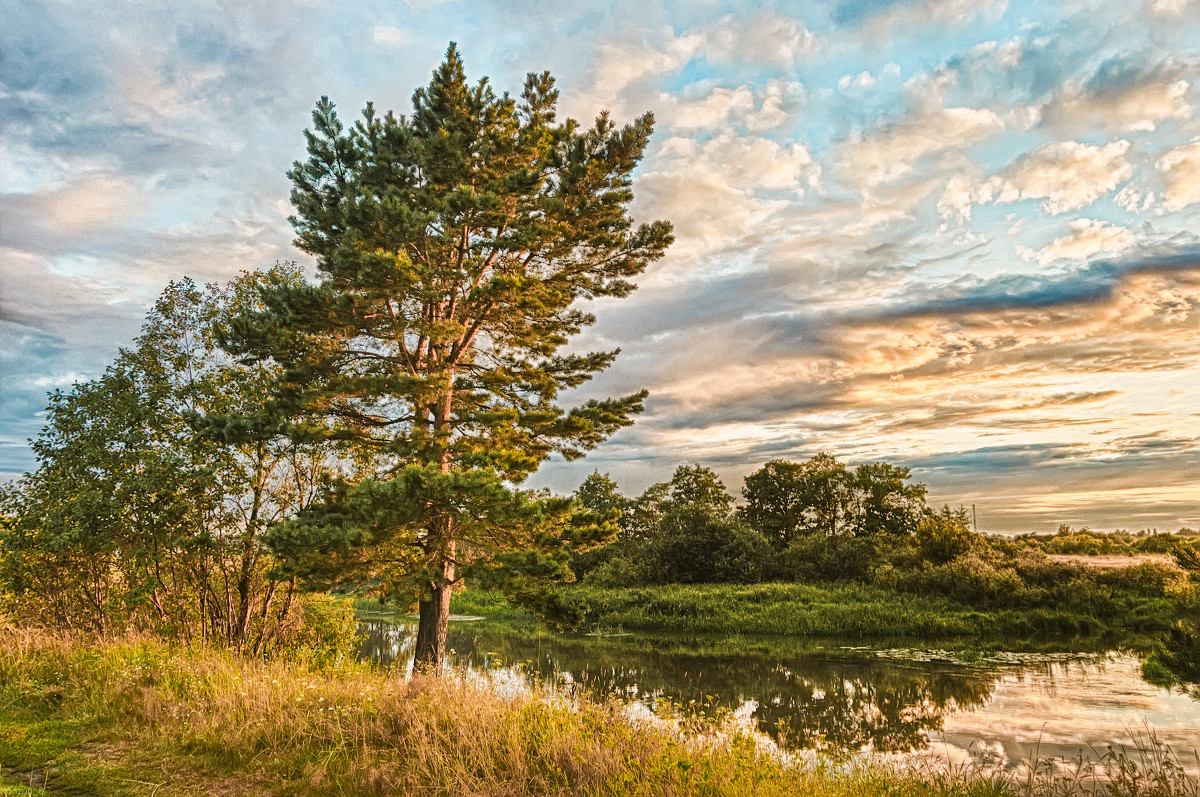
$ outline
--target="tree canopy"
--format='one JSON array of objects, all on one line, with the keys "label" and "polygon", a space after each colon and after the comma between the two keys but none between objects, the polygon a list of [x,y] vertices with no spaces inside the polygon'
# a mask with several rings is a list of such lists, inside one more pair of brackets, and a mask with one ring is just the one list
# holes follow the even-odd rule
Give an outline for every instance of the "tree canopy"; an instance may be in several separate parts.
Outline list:
[{"label": "tree canopy", "polygon": [[517,575],[512,553],[524,551],[528,572],[566,578],[564,547],[595,542],[596,528],[568,520],[566,506],[511,491],[553,452],[573,460],[628,423],[642,408],[645,392],[562,407],[561,392],[579,387],[613,362],[617,351],[562,352],[571,337],[595,320],[579,304],[593,298],[626,296],[634,287],[632,280],[672,242],[671,224],[662,220],[636,226],[629,213],[632,174],[652,132],[651,114],[620,127],[603,111],[589,128],[556,117],[557,90],[549,73],[529,74],[519,97],[495,93],[486,78],[470,84],[453,43],[427,86],[414,92],[410,116],[379,115],[369,103],[360,120],[346,128],[327,97],[317,103],[307,141],[308,157],[290,171],[298,246],[317,257],[319,282],[314,285],[274,284],[262,292],[263,310],[247,313],[233,325],[226,342],[246,359],[278,361],[282,369],[268,413],[293,440],[328,439],[372,466],[370,479],[332,491],[322,506],[275,534],[277,545],[302,563],[346,562],[359,580],[417,596],[420,609],[417,664],[436,670],[441,661],[450,592],[466,566],[490,569],[503,557]]},{"label": "tree canopy", "polygon": [[152,630],[189,641],[203,639],[261,653],[295,632],[299,620],[292,579],[281,582],[269,572],[276,563],[262,541],[269,525],[288,518],[312,500],[335,465],[322,448],[299,445],[281,438],[205,434],[195,423],[202,416],[228,412],[251,418],[260,411],[276,369],[271,363],[238,364],[216,342],[225,320],[254,303],[260,283],[301,284],[299,268],[280,264],[268,272],[241,275],[226,286],[198,286],[187,278],[170,284],[158,299],[133,347],[123,350],[102,376],[51,396],[46,426],[32,445],[40,466],[4,495],[0,507],[12,520],[0,532],[0,587],[16,595],[22,620],[90,631]]},{"label": "tree canopy", "polygon": [[764,534],[779,551],[799,537],[807,536],[872,538],[884,535],[908,536],[914,532],[926,509],[924,485],[907,483],[911,475],[909,469],[884,463],[867,463],[850,470],[830,454],[823,452],[804,462],[771,461],[747,477],[742,491],[745,503],[739,510],[740,517]]}]

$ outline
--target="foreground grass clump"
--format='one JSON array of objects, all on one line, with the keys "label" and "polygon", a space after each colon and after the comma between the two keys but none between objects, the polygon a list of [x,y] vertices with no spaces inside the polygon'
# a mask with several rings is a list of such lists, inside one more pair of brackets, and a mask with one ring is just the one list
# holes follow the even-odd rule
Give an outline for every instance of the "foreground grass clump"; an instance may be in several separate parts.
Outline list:
[{"label": "foreground grass clump", "polygon": [[[149,638],[98,642],[3,628],[0,641],[0,763],[5,769],[0,794],[69,791],[98,795],[280,794],[601,795],[1005,795],[1057,793],[1064,781],[1030,772],[1025,775],[931,765],[927,759],[888,761],[876,758],[787,760],[729,721],[634,723],[618,703],[598,704],[522,692],[504,694],[463,674],[443,679],[403,679],[354,664],[316,666],[303,660],[263,662],[208,649],[183,650]],[[1196,784],[1170,766],[1146,773],[1130,763],[1139,785],[1128,795],[1196,794]]]}]

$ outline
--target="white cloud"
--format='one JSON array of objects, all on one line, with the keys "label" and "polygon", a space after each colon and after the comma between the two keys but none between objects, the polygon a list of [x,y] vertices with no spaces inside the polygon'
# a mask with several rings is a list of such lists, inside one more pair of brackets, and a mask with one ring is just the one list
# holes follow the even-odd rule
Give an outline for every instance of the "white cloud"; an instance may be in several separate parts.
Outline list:
[{"label": "white cloud", "polygon": [[804,87],[800,83],[793,81],[785,81],[776,79],[769,82],[761,93],[761,105],[758,110],[747,114],[744,121],[747,128],[753,132],[760,132],[778,127],[791,118],[789,107],[796,97],[803,94]]},{"label": "white cloud", "polygon": [[1113,199],[1114,203],[1131,213],[1144,213],[1154,206],[1156,195],[1154,191],[1144,192],[1130,185],[1125,187],[1115,195]]},{"label": "white cloud", "polygon": [[843,158],[846,173],[854,183],[870,187],[893,181],[912,173],[923,158],[978,142],[1001,131],[1004,123],[995,113],[987,109],[958,107],[938,109],[893,126],[872,131],[859,139],[848,142],[843,146]]},{"label": "white cloud", "polygon": [[995,19],[1000,17],[1007,8],[1007,0],[926,0],[910,4],[896,4],[870,21],[865,29],[871,38],[891,38],[899,31],[911,32],[925,30],[931,26],[946,27],[959,27],[981,16]]},{"label": "white cloud", "polygon": [[774,80],[757,91],[745,85],[734,88],[716,87],[700,98],[677,98],[667,95],[659,96],[657,115],[672,131],[713,130],[724,130],[737,124],[752,132],[760,132],[779,127],[792,117],[794,106],[804,90],[799,82]]},{"label": "white cloud", "polygon": [[1158,161],[1157,167],[1163,175],[1167,185],[1164,197],[1164,207],[1169,211],[1175,211],[1200,202],[1200,138],[1170,151]]},{"label": "white cloud", "polygon": [[868,88],[872,86],[877,82],[875,77],[872,76],[869,71],[862,71],[857,76],[845,75],[839,79],[838,84],[840,88],[845,89],[852,87],[859,88]]},{"label": "white cloud", "polygon": [[596,46],[593,61],[592,85],[587,93],[591,101],[597,102],[603,106],[612,106],[622,99],[624,94],[637,84],[649,78],[667,74],[681,67],[690,61],[704,42],[703,36],[692,34],[676,37],[668,34],[665,42],[646,42],[615,41],[601,42]]},{"label": "white cloud", "polygon": [[1185,80],[1158,76],[1134,82],[1114,90],[1098,91],[1089,90],[1076,80],[1067,84],[1047,114],[1052,121],[1077,125],[1080,119],[1086,119],[1104,128],[1140,131],[1154,131],[1158,123],[1165,119],[1188,119],[1194,110],[1187,100],[1191,85]]},{"label": "white cloud", "polygon": [[1151,11],[1156,14],[1167,16],[1178,17],[1182,16],[1192,8],[1196,4],[1196,0],[1153,0],[1151,7]]},{"label": "white cloud", "polygon": [[818,185],[820,174],[819,168],[806,148],[798,144],[781,145],[769,139],[756,136],[736,136],[731,133],[724,133],[702,144],[686,138],[673,138],[664,143],[663,155],[670,160],[666,170],[685,171],[700,170],[723,176],[731,186],[746,190],[801,190]]},{"label": "white cloud", "polygon": [[1096,220],[1078,219],[1070,223],[1071,234],[1057,239],[1034,254],[1027,249],[1021,250],[1026,259],[1036,258],[1041,265],[1046,265],[1057,260],[1073,260],[1082,261],[1093,255],[1100,253],[1115,254],[1130,248],[1135,244],[1135,235],[1126,228]]},{"label": "white cloud", "polygon": [[637,184],[636,214],[640,217],[670,219],[675,227],[676,241],[669,253],[669,260],[691,263],[712,256],[745,236],[763,223],[782,203],[756,199],[751,192],[733,186],[729,175],[698,162],[689,168],[674,168],[642,175]]},{"label": "white cloud", "polygon": [[961,175],[954,175],[947,184],[937,204],[937,209],[940,217],[944,220],[956,219],[962,221],[971,220],[973,204],[975,200],[975,189],[970,181]]},{"label": "white cloud", "polygon": [[800,22],[792,18],[779,15],[761,15],[742,25],[730,18],[703,31],[705,53],[711,59],[717,61],[745,60],[786,66],[813,51],[817,45],[817,37]]},{"label": "white cloud", "polygon": [[673,129],[686,130],[720,128],[726,126],[732,116],[743,116],[754,110],[754,96],[750,88],[742,86],[735,89],[723,88],[716,88],[703,99],[692,101],[681,101],[667,116],[666,120]]},{"label": "white cloud", "polygon": [[37,193],[35,201],[47,220],[57,227],[91,227],[114,224],[135,215],[141,208],[143,201],[140,189],[132,180],[120,175],[106,174],[87,178],[55,190]]},{"label": "white cloud", "polygon": [[391,47],[395,48],[408,46],[411,42],[410,38],[401,30],[392,26],[374,26],[371,32],[371,39],[374,44],[385,47]]},{"label": "white cloud", "polygon": [[1133,168],[1125,159],[1131,145],[1124,139],[1101,146],[1090,145],[1071,141],[1058,142],[1041,147],[1013,164],[978,190],[980,202],[1010,203],[1022,199],[1043,199],[1043,209],[1054,215],[1084,207],[1113,190],[1132,176]]}]

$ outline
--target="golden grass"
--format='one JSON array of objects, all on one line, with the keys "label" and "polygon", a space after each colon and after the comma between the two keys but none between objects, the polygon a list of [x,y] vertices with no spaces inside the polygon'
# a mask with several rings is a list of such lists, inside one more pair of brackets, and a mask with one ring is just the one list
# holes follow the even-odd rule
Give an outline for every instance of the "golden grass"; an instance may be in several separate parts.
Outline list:
[{"label": "golden grass", "polygon": [[[302,660],[253,661],[212,649],[182,649],[148,637],[101,641],[8,628],[0,631],[0,720],[20,716],[88,724],[94,744],[104,745],[107,760],[89,765],[123,767],[122,793],[187,794],[198,793],[316,795],[829,795],[997,795],[1052,794],[1066,782],[971,768],[955,769],[923,759],[900,760],[807,758],[787,760],[724,716],[704,722],[667,719],[651,724],[634,722],[620,703],[601,704],[524,690],[503,691],[461,672],[442,679],[402,678],[353,663],[318,668]],[[1197,794],[1194,781],[1175,780],[1165,792],[1143,787],[1142,795]],[[46,764],[51,776],[68,764]]]}]

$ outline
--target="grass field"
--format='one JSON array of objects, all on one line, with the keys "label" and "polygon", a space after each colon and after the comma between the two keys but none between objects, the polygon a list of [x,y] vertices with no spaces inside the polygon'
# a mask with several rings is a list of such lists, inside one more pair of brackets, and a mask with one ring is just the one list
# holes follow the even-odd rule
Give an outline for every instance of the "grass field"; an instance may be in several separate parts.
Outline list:
[{"label": "grass field", "polygon": [[[926,758],[782,757],[768,742],[741,729],[728,714],[686,719],[666,706],[655,721],[633,721],[620,703],[593,703],[523,691],[502,693],[461,673],[442,679],[402,679],[352,663],[319,666],[301,659],[262,662],[207,649],[184,650],[152,639],[88,640],[6,628],[0,634],[0,766],[4,767],[0,794],[147,795],[522,795],[912,795],[1056,795],[1075,784],[1109,791],[1096,780],[1091,763],[1056,769],[1043,763],[1010,773],[968,767],[952,768]],[[1198,787],[1163,750],[1148,757],[1103,761],[1123,796],[1197,795]]]}]

